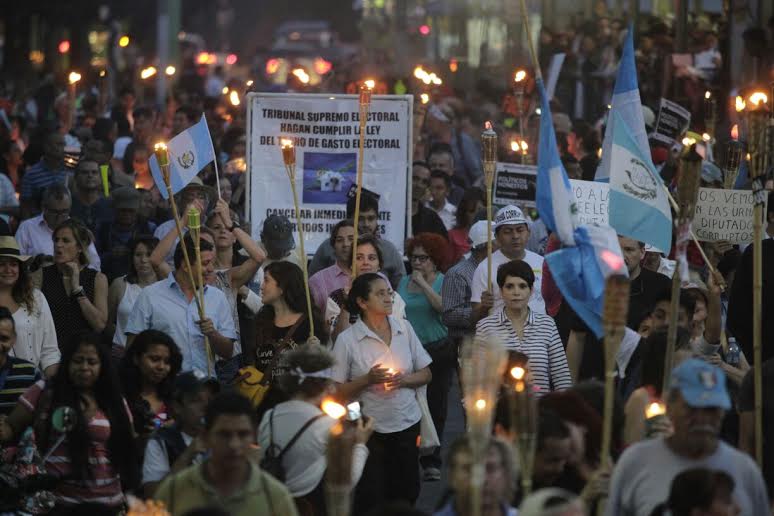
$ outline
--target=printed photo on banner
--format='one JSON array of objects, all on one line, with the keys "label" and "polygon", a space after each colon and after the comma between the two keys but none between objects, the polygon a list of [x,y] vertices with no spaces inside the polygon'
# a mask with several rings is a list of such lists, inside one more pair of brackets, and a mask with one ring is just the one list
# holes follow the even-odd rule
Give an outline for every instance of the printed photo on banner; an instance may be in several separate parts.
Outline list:
[{"label": "printed photo on banner", "polygon": [[[280,138],[292,140],[295,149],[297,173],[296,182],[304,231],[305,251],[312,255],[319,245],[328,240],[332,227],[346,217],[347,195],[357,184],[358,151],[360,136],[358,96],[287,93],[249,93],[246,98],[248,109],[248,152],[247,156],[249,201],[247,207],[253,238],[259,239],[264,220],[271,215],[283,215],[294,221],[295,216],[292,193],[280,150]],[[363,189],[379,193],[377,225],[381,237],[394,243],[401,253],[406,236],[410,165],[413,97],[396,95],[373,96],[364,134]]]}]

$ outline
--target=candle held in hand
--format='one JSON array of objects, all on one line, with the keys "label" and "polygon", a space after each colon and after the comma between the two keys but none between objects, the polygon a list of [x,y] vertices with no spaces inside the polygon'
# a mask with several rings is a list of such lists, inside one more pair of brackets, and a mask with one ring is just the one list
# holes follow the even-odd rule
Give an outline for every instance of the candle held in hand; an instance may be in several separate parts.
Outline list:
[{"label": "candle held in hand", "polygon": [[665,406],[659,402],[651,402],[646,409],[646,419],[650,419],[665,414],[666,412]]}]

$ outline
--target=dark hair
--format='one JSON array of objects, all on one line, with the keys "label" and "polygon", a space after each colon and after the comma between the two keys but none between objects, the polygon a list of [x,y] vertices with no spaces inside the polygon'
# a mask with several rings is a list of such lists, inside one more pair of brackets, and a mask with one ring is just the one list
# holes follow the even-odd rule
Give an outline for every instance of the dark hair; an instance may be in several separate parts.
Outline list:
[{"label": "dark hair", "polygon": [[[642,358],[642,372],[641,376],[640,387],[652,387],[655,391],[656,397],[661,397],[664,371],[664,357],[666,352],[668,329],[661,328],[651,332],[644,343]],[[688,345],[690,338],[689,332],[683,328],[677,328],[677,338],[676,349],[681,349]]]},{"label": "dark hair", "polygon": [[601,445],[602,425],[602,418],[578,393],[568,390],[551,392],[539,400],[540,406],[552,410],[563,419],[563,420],[585,428],[585,460],[587,464],[594,466],[599,462]]},{"label": "dark hair", "polygon": [[448,154],[454,163],[454,156],[451,145],[444,143],[436,143],[431,146],[427,156],[428,163],[430,159],[434,154]]},{"label": "dark hair", "polygon": [[[367,192],[362,192],[360,202],[360,212],[374,211],[378,214],[379,210],[378,199]],[[355,206],[356,199],[354,196],[348,199],[346,207],[346,214],[347,218],[354,218]]]},{"label": "dark hair", "polygon": [[191,122],[195,122],[197,119],[198,114],[199,116],[199,111],[192,106],[188,105],[181,105],[175,112],[175,114],[181,113],[181,114],[185,115],[187,119]]},{"label": "dark hair", "polygon": [[210,430],[213,426],[217,418],[222,415],[234,415],[238,416],[243,415],[248,417],[253,428],[257,427],[256,413],[250,401],[242,395],[232,391],[228,391],[219,394],[214,397],[208,405],[205,412],[205,429]]},{"label": "dark hair", "polygon": [[47,411],[47,419],[39,418],[39,424],[35,430],[40,449],[48,449],[56,437],[56,433],[51,430],[50,417],[56,407],[70,407],[76,414],[75,428],[68,433],[67,450],[74,478],[82,480],[92,477],[89,462],[89,451],[92,445],[87,422],[82,405],[83,400],[79,388],[75,386],[70,376],[70,364],[75,354],[81,347],[90,346],[96,350],[100,361],[100,372],[93,389],[93,393],[98,407],[110,423],[110,435],[107,445],[110,461],[115,471],[119,473],[125,491],[139,484],[139,472],[137,460],[138,452],[131,424],[117,376],[114,371],[108,344],[102,343],[98,334],[89,332],[75,334],[62,347],[62,355],[59,369],[54,377],[47,384],[41,400],[51,400],[47,407],[44,402],[39,402],[38,409]]},{"label": "dark hair", "polygon": [[43,192],[42,197],[41,205],[45,207],[53,200],[62,200],[66,198],[71,199],[71,194],[69,190],[66,185],[59,183],[55,183],[45,188]]},{"label": "dark hair", "polygon": [[[339,230],[344,227],[354,227],[354,222],[352,218],[348,218],[340,221],[332,227],[329,241],[332,247],[334,246],[336,238],[337,238]],[[361,238],[357,239],[361,241]]]},{"label": "dark hair", "polygon": [[523,279],[528,285],[530,289],[534,286],[535,276],[531,266],[522,260],[512,260],[501,265],[497,271],[497,285],[502,289],[508,277],[515,277]]},{"label": "dark hair", "polygon": [[[685,309],[689,316],[695,312],[695,301],[686,291],[681,289],[679,299],[679,306]],[[656,296],[653,303],[654,307],[658,303],[664,301],[671,302],[671,288],[663,288]]]},{"label": "dark hair", "polygon": [[141,118],[153,118],[155,112],[150,108],[146,106],[141,106],[134,109],[132,115],[134,119]]},{"label": "dark hair", "polygon": [[[586,380],[578,383],[570,388],[571,391],[580,395],[589,406],[594,409],[596,413],[602,415],[604,411],[605,388],[603,383],[597,380]],[[613,417],[612,454],[615,459],[622,449],[622,434],[625,420],[624,405],[620,396],[616,395],[613,402]]]},{"label": "dark hair", "polygon": [[436,267],[443,272],[447,269],[448,256],[449,252],[449,245],[447,240],[439,234],[423,232],[416,235],[407,242],[407,254],[410,260],[414,250],[417,247],[422,247],[426,252]]},{"label": "dark hair", "polygon": [[149,252],[152,252],[160,241],[158,239],[150,235],[137,235],[130,243],[128,271],[125,277],[125,282],[135,284],[138,280],[136,268],[134,264],[134,255],[138,246],[141,244],[146,246]]},{"label": "dark hair", "polygon": [[485,194],[482,189],[475,187],[471,187],[465,191],[458,205],[456,213],[456,228],[467,228],[471,226],[474,220],[466,220],[467,214],[471,207],[475,208],[478,202],[485,204],[486,202]]},{"label": "dark hair", "polygon": [[767,213],[767,215],[773,213],[774,213],[774,192],[770,192],[768,196]]},{"label": "dark hair", "polygon": [[311,344],[296,348],[288,353],[283,358],[283,363],[287,365],[286,373],[279,378],[279,386],[290,398],[299,394],[307,398],[319,396],[331,384],[331,380],[327,378],[302,377],[296,372],[299,370],[304,373],[316,373],[331,368],[334,364],[335,360],[332,354],[322,346],[317,344]]},{"label": "dark hair", "polygon": [[439,179],[443,180],[445,184],[447,189],[451,187],[451,178],[448,174],[441,170],[435,169],[431,171],[431,179]]},{"label": "dark hair", "polygon": [[144,150],[148,153],[149,157],[151,152],[149,147],[145,144],[133,141],[132,143],[128,144],[125,150],[122,160],[123,165],[125,173],[130,174],[134,171],[134,155],[140,150]]},{"label": "dark hair", "polygon": [[[176,376],[180,372],[182,365],[182,355],[177,345],[169,335],[158,330],[148,329],[137,334],[131,346],[129,346],[121,360],[120,376],[124,394],[130,406],[134,407],[135,403],[142,399],[140,390],[142,386],[141,372],[137,363],[146,352],[154,345],[163,345],[169,350],[170,358],[170,370],[168,376],[157,386],[157,396],[168,405],[172,401]],[[139,423],[135,417],[135,424]]]},{"label": "dark hair", "polygon": [[[183,246],[184,244],[186,246],[186,250],[190,261],[193,261],[195,254],[195,248],[193,239],[188,232],[180,243],[179,241],[174,253],[174,263],[175,269],[178,269],[184,261]],[[200,237],[199,242],[200,252],[213,251],[214,247],[209,241],[205,240]],[[193,263],[190,264],[193,268]]]},{"label": "dark hair", "polygon": [[427,169],[430,170],[429,164],[424,160],[416,160],[412,162],[412,168],[416,166],[419,166]]},{"label": "dark hair", "polygon": [[354,315],[362,315],[362,311],[360,307],[357,303],[358,299],[367,299],[371,293],[372,283],[378,280],[384,280],[389,286],[389,282],[381,275],[374,273],[367,273],[357,277],[353,282],[347,300],[347,308],[350,313]]},{"label": "dark hair", "polygon": [[34,288],[31,275],[28,269],[28,264],[20,260],[17,260],[19,273],[17,281],[13,286],[11,292],[13,300],[20,305],[24,306],[28,312],[33,312],[35,309],[35,305]]},{"label": "dark hair", "polygon": [[384,265],[384,261],[383,254],[376,238],[372,235],[363,235],[358,237],[356,249],[361,246],[366,245],[372,245],[377,255],[379,264],[380,271]]},{"label": "dark hair", "polygon": [[538,430],[537,451],[543,450],[548,439],[565,439],[570,437],[570,432],[568,427],[557,413],[552,410],[540,407],[539,411],[538,424]]},{"label": "dark hair", "polygon": [[9,320],[11,323],[15,333],[16,330],[15,323],[15,322],[13,318],[13,314],[11,312],[7,307],[1,306],[0,307],[0,321],[5,320]]},{"label": "dark hair", "polygon": [[56,238],[57,234],[64,229],[70,229],[76,242],[81,249],[78,259],[81,265],[88,265],[90,262],[88,251],[89,246],[93,241],[93,237],[89,229],[82,223],[79,220],[70,218],[59,224],[54,230],[52,234],[52,240]]},{"label": "dark hair", "polygon": [[730,499],[735,487],[735,482],[732,476],[723,471],[699,467],[685,470],[675,476],[672,481],[668,500],[656,508],[651,514],[656,515],[664,514],[667,508],[672,516],[691,516],[693,509],[708,510],[719,495]]}]

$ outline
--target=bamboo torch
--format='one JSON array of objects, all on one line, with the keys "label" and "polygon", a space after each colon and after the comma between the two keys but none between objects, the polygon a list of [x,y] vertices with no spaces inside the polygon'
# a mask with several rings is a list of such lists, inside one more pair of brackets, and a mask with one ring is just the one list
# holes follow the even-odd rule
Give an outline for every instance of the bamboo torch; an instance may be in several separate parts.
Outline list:
[{"label": "bamboo torch", "polygon": [[346,408],[332,400],[324,400],[321,407],[327,415],[339,421],[330,428],[327,450],[327,468],[325,478],[325,497],[328,516],[347,516],[351,515],[352,469],[352,460],[355,441],[352,427],[344,424],[341,420],[346,413]]},{"label": "bamboo torch", "polygon": [[[196,277],[199,282],[194,284],[196,288],[196,295],[198,295],[198,300],[197,305],[199,312],[200,319],[205,319],[204,284],[202,268],[200,242],[201,221],[199,209],[191,207],[188,212],[188,226],[190,235],[194,246],[195,256]],[[212,355],[208,337],[204,336],[205,349],[207,357],[207,371],[209,376],[212,370]]]},{"label": "bamboo torch", "polygon": [[514,434],[514,444],[518,454],[521,478],[522,500],[532,492],[532,480],[534,468],[534,459],[536,451],[538,424],[538,411],[537,400],[533,393],[531,384],[527,380],[526,371],[523,367],[515,366],[509,372],[513,382],[513,390],[509,392],[509,396],[511,411],[511,428]]},{"label": "bamboo torch", "polygon": [[681,158],[678,185],[678,191],[676,223],[676,247],[675,254],[678,264],[673,275],[669,321],[662,388],[662,393],[668,392],[673,364],[673,357],[676,346],[677,336],[677,327],[679,308],[679,294],[682,281],[688,281],[689,270],[686,255],[688,243],[691,237],[691,224],[696,206],[702,163],[702,158],[696,151],[694,143],[688,149]]},{"label": "bamboo torch", "polygon": [[418,144],[421,138],[422,128],[424,124],[427,108],[430,98],[429,94],[422,92],[419,97],[419,102],[416,102],[414,107],[413,130],[413,143],[415,147]]},{"label": "bamboo torch", "polygon": [[481,136],[482,148],[482,158],[486,191],[487,231],[487,288],[491,293],[492,287],[492,241],[491,237],[492,213],[492,194],[494,177],[496,169],[497,155],[497,133],[493,130],[491,122],[487,121],[485,125],[485,129]]},{"label": "bamboo torch", "polygon": [[738,139],[738,125],[734,125],[731,130],[731,138],[726,146],[726,150],[725,163],[723,168],[724,174],[724,189],[733,189],[737,179],[741,162],[742,154],[742,147]]},{"label": "bamboo torch", "polygon": [[352,251],[352,261],[351,272],[353,281],[357,276],[357,265],[356,261],[359,227],[360,203],[362,190],[364,158],[364,144],[368,113],[370,109],[372,91],[375,85],[374,80],[367,80],[360,86],[359,101],[359,142],[357,168],[355,201],[354,222],[354,235]]},{"label": "bamboo torch", "polygon": [[750,174],[752,181],[753,200],[754,204],[753,215],[753,328],[753,372],[755,403],[755,456],[758,466],[762,466],[763,454],[762,407],[762,310],[762,288],[763,268],[762,257],[763,207],[766,201],[766,191],[764,187],[768,153],[766,137],[767,126],[766,95],[761,92],[757,97],[759,101],[754,102],[756,92],[750,97],[755,107],[748,112],[748,141],[750,156]]},{"label": "bamboo torch", "polygon": [[290,138],[280,138],[283,161],[290,184],[294,201],[295,215],[300,247],[302,268],[307,308],[307,313],[310,331],[309,340],[314,336],[314,328],[307,262],[307,256],[305,252],[304,241],[304,235],[296,185],[296,163],[295,148]]},{"label": "bamboo torch", "polygon": [[463,344],[461,352],[461,377],[467,421],[467,430],[470,440],[472,460],[471,483],[471,516],[480,516],[482,501],[481,497],[484,479],[486,450],[491,435],[494,411],[497,400],[497,393],[506,361],[507,353],[502,342],[489,338],[485,339],[473,338]]},{"label": "bamboo torch", "polygon": [[[603,311],[604,344],[605,356],[605,388],[602,443],[600,453],[600,466],[607,468],[610,464],[613,419],[615,392],[614,387],[616,372],[616,356],[625,331],[628,313],[630,283],[627,277],[619,274],[613,274],[606,281]],[[598,514],[603,514],[605,503],[599,502],[598,507]]]},{"label": "bamboo torch", "polygon": [[708,161],[713,161],[715,138],[715,128],[717,120],[717,103],[715,98],[711,91],[707,90],[704,95],[704,109],[705,129],[704,138],[707,148],[706,156]]}]

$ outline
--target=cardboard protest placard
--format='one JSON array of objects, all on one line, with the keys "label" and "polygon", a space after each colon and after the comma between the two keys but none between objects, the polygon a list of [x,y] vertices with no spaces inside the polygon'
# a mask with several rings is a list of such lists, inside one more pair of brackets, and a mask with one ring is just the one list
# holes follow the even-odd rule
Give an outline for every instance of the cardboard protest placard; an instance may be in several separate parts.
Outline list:
[{"label": "cardboard protest placard", "polygon": [[753,241],[753,196],[751,190],[737,190],[700,188],[692,228],[698,240],[711,242],[718,241],[727,241],[733,244],[745,244]]},{"label": "cardboard protest placard", "polygon": [[493,204],[502,206],[510,204],[514,204],[526,208],[530,208],[535,207],[536,189],[536,179],[537,167],[533,165],[523,165],[508,163],[498,163],[497,164],[493,186]]},{"label": "cardboard protest placard", "polygon": [[[331,228],[346,216],[348,193],[356,183],[359,142],[359,118],[358,95],[249,93],[247,97],[248,107],[247,146],[248,184],[247,215],[252,224],[252,237],[258,239],[264,219],[273,214],[286,215],[295,226],[294,204],[280,149],[280,137],[292,138],[296,150],[297,186],[304,227],[305,247],[311,254],[321,243],[329,238]],[[410,95],[374,95],[371,102],[364,147],[363,188],[379,194],[379,230],[383,238],[392,242],[402,253],[405,240],[412,146],[411,142],[413,99]]]},{"label": "cardboard protest placard", "polygon": [[669,100],[662,98],[660,104],[659,112],[655,124],[654,132],[649,135],[651,139],[658,141],[668,146],[672,146],[678,139],[690,126],[691,116],[691,112],[678,104]]}]

